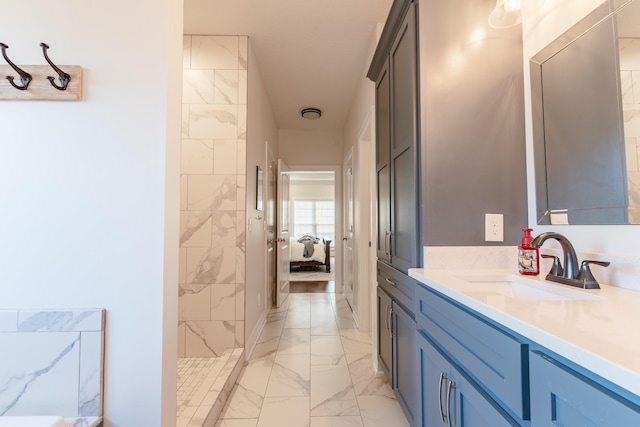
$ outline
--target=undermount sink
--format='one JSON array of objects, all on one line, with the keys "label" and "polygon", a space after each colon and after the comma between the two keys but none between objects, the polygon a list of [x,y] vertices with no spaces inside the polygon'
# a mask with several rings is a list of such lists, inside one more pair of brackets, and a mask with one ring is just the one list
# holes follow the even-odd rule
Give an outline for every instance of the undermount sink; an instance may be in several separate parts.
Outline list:
[{"label": "undermount sink", "polygon": [[601,300],[602,297],[583,291],[570,288],[565,286],[532,279],[513,274],[491,274],[481,275],[458,275],[457,278],[474,284],[474,289],[466,292],[469,296],[480,299],[484,299],[492,295],[499,295],[516,299],[529,300]]}]

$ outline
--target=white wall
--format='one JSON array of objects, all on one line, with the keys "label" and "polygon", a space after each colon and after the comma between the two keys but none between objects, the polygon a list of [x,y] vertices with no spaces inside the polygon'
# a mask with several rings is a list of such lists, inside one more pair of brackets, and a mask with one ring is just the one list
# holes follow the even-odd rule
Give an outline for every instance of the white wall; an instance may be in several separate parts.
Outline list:
[{"label": "white wall", "polygon": [[281,159],[289,165],[340,165],[342,162],[342,136],[340,131],[309,131],[280,129],[278,150]]},{"label": "white wall", "polygon": [[[375,97],[375,83],[366,78],[369,67],[384,25],[380,23],[372,31],[368,53],[362,70],[362,74],[343,129],[343,139],[342,156],[345,160],[351,150],[353,154],[354,204],[354,248],[353,272],[357,286],[364,286],[356,292],[359,300],[355,302],[358,307],[358,323],[361,330],[370,330],[375,335],[374,323],[378,312],[374,309],[375,299],[375,290],[377,285],[374,272],[375,266],[375,253],[369,245],[371,236],[371,224],[376,221],[375,209],[372,205],[371,187],[375,182]],[[375,242],[371,246],[376,247]]]},{"label": "white wall", "polygon": [[[247,220],[252,219],[251,232],[247,227],[246,240],[246,257],[247,261],[246,276],[245,303],[246,315],[245,319],[246,343],[247,349],[251,349],[258,337],[267,313],[271,306],[271,302],[268,298],[266,263],[267,250],[265,225],[266,211],[259,212],[255,209],[256,191],[256,166],[260,165],[266,177],[267,166],[266,161],[266,140],[278,156],[278,129],[254,53],[249,38],[248,77],[247,165]],[[266,192],[263,192],[263,200],[266,200]],[[265,181],[263,191],[267,190]]]},{"label": "white wall", "polygon": [[178,215],[182,1],[156,0],[115,1],[101,3],[73,0],[53,6],[45,0],[34,0],[26,7],[6,7],[0,15],[1,41],[9,45],[8,55],[16,64],[44,64],[39,42],[50,44],[49,55],[58,64],[80,64],[84,70],[84,98],[82,102],[0,101],[1,128],[0,145],[0,267],[0,307],[5,308],[49,308],[104,307],[107,311],[105,386],[105,426],[175,426],[175,407],[177,311]]},{"label": "white wall", "polygon": [[346,120],[342,135],[343,140],[342,153],[342,157],[345,158],[352,147],[356,151],[360,131],[365,120],[375,105],[375,83],[370,80],[366,77],[370,64],[383,28],[385,24],[380,24],[372,31],[368,53],[361,73],[362,75],[360,80]]}]

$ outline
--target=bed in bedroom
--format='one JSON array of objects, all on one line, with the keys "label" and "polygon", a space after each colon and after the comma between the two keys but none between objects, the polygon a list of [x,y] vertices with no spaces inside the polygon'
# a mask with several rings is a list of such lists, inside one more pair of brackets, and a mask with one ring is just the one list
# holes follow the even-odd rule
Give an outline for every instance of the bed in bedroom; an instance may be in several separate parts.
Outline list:
[{"label": "bed in bedroom", "polygon": [[291,238],[290,245],[290,267],[319,267],[324,265],[326,268],[326,272],[330,272],[330,248],[331,240],[318,239],[318,243],[313,244],[313,252],[310,257],[304,257],[305,245],[294,238]]}]

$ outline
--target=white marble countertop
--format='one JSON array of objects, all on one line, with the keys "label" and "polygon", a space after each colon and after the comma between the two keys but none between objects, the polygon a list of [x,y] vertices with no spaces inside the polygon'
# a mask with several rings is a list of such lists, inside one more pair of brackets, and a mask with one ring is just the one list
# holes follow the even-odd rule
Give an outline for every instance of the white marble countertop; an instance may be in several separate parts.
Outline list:
[{"label": "white marble countertop", "polygon": [[[635,394],[640,396],[640,301],[640,292],[626,289],[603,285],[600,290],[586,290],[544,281],[544,275],[522,277],[514,270],[439,270],[409,269],[409,276],[479,313],[543,346]],[[476,277],[486,278],[492,275],[499,277],[511,277],[535,281],[530,283],[532,287],[539,286],[543,288],[549,286],[560,287],[560,292],[585,293],[597,299],[573,300],[532,299],[515,297],[504,291],[505,285],[489,281],[471,281],[466,279]]]}]

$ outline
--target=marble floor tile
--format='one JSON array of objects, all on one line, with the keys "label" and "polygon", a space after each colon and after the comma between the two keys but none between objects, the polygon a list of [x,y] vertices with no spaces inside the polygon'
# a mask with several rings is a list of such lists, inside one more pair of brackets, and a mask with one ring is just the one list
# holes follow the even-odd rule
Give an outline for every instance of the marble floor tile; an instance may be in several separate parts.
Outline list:
[{"label": "marble floor tile", "polygon": [[[264,330],[245,369],[250,372],[241,378],[215,427],[408,427],[406,419],[385,377],[377,375],[373,370],[374,352],[369,334],[358,331],[344,296],[337,294],[292,294],[283,307],[270,310]],[[310,319],[307,328],[290,327],[305,316]]]},{"label": "marble floor tile", "polygon": [[258,341],[252,353],[251,358],[248,362],[248,366],[254,366],[271,367],[275,359],[280,340],[280,336],[262,336]]},{"label": "marble floor tile", "polygon": [[258,427],[309,427],[309,397],[270,397],[265,399],[264,404],[258,422]]},{"label": "marble floor tile", "polygon": [[267,387],[266,397],[280,397],[303,396],[309,396],[310,392],[310,355],[277,355],[275,359]]},{"label": "marble floor tile", "polygon": [[287,314],[287,310],[283,311],[270,311],[267,316],[267,321],[283,320],[286,319]]},{"label": "marble floor tile", "polygon": [[[303,300],[297,299],[299,300],[293,300],[290,305],[288,312],[289,315],[294,312],[310,312],[311,305],[309,299]],[[294,296],[297,295],[305,295],[303,294],[294,294]]]},{"label": "marble floor tile", "polygon": [[311,416],[332,416],[359,415],[359,410],[349,373],[347,366],[311,366],[311,397],[310,402],[311,412]]},{"label": "marble floor tile", "polygon": [[289,310],[295,310],[297,305],[305,304],[309,304],[311,299],[311,294],[307,293],[297,293],[293,294],[290,294],[290,301],[291,299]]},{"label": "marble floor tile", "polygon": [[285,319],[276,319],[278,318],[272,320],[268,319],[264,327],[262,332],[262,336],[274,336],[278,337],[281,335],[284,325]]},{"label": "marble floor tile", "polygon": [[335,294],[331,293],[312,293],[314,294],[310,294],[310,302],[312,305],[319,304],[331,304],[333,300],[334,302],[335,300]]},{"label": "marble floor tile", "polygon": [[284,329],[282,333],[278,349],[278,354],[310,354],[310,329]]},{"label": "marble floor tile", "polygon": [[394,393],[385,375],[381,373],[375,373],[373,366],[373,356],[370,352],[365,354],[348,354],[346,357],[352,381],[356,395],[381,395],[394,398]]},{"label": "marble floor tile", "polygon": [[371,337],[368,332],[362,332],[356,329],[342,329],[340,332],[344,348],[346,354],[353,353],[363,354],[364,353],[370,353],[373,351]]},{"label": "marble floor tile", "polygon": [[310,332],[312,336],[327,336],[332,335],[339,336],[339,330],[337,325],[335,322],[331,322],[319,323],[313,324],[313,320],[312,322],[311,328]]},{"label": "marble floor tile", "polygon": [[334,311],[333,305],[328,301],[318,301],[310,303],[310,309],[312,314],[321,316],[326,315],[335,316]]},{"label": "marble floor tile", "polygon": [[342,311],[336,311],[336,323],[340,329],[356,329],[357,325],[355,321],[351,312],[346,313],[343,309]]},{"label": "marble floor tile", "polygon": [[311,335],[339,335],[339,331],[335,316],[332,311],[329,313],[316,314],[312,309],[310,325],[311,329]]},{"label": "marble floor tile", "polygon": [[357,400],[359,405],[364,427],[410,427],[397,400],[384,396],[358,396]]},{"label": "marble floor tile", "polygon": [[341,301],[336,301],[332,304],[335,312],[337,313],[335,314],[342,314],[346,316],[352,316],[351,308],[346,300],[339,300]]},{"label": "marble floor tile", "polygon": [[216,423],[215,427],[257,427],[258,418],[254,419],[226,419],[220,420]]},{"label": "marble floor tile", "polygon": [[336,317],[331,305],[321,304],[311,306],[311,310],[310,315],[312,321],[331,321],[336,322]]},{"label": "marble floor tile", "polygon": [[345,416],[341,417],[311,417],[310,427],[363,427],[362,420],[360,416]]},{"label": "marble floor tile", "polygon": [[310,329],[310,311],[302,310],[300,311],[290,311],[285,320],[284,328],[293,328]]},{"label": "marble floor tile", "polygon": [[287,298],[281,305],[282,306],[278,307],[273,306],[270,310],[269,314],[279,313],[280,312],[284,312],[286,313],[288,311],[291,300],[291,298]]},{"label": "marble floor tile", "polygon": [[192,418],[196,412],[198,408],[197,406],[188,406],[183,408],[179,415],[177,415],[176,423],[176,427],[187,427]]},{"label": "marble floor tile", "polygon": [[340,336],[311,336],[311,365],[332,365],[330,366],[344,365],[346,361],[341,339]]},{"label": "marble floor tile", "polygon": [[233,391],[224,407],[220,416],[221,419],[232,418],[256,418],[259,416],[271,370],[271,368],[263,367],[248,367],[244,368]]}]

